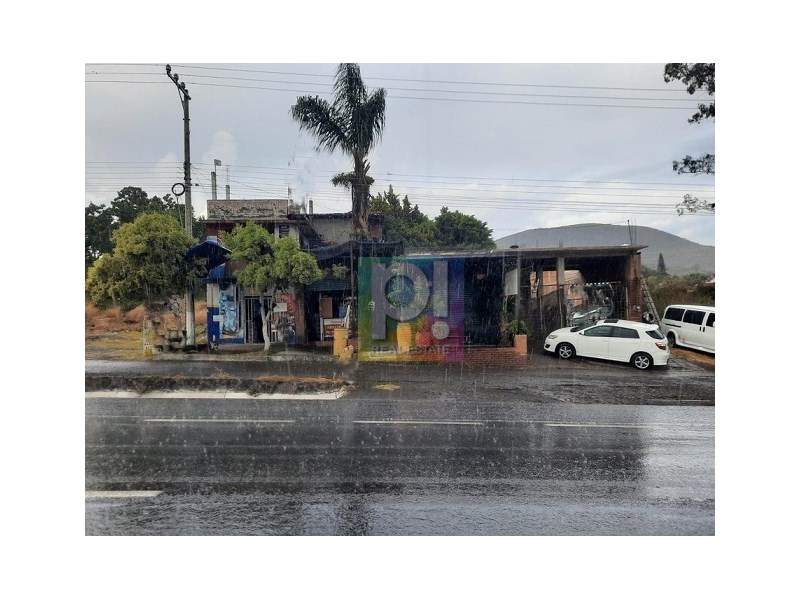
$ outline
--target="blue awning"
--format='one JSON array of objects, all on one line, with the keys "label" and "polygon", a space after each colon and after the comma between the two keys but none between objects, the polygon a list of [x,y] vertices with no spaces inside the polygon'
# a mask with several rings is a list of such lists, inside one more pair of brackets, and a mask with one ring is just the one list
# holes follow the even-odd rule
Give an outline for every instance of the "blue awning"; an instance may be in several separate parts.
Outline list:
[{"label": "blue awning", "polygon": [[208,236],[205,240],[194,246],[188,250],[186,255],[187,259],[199,258],[203,258],[207,259],[207,267],[209,271],[225,263],[231,251],[221,245],[216,236]]}]

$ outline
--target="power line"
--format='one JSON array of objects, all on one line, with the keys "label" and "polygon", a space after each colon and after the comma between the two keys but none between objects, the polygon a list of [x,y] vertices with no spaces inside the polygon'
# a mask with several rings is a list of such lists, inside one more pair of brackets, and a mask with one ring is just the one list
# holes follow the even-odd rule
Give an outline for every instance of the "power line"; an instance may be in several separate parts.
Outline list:
[{"label": "power line", "polygon": [[[687,93],[682,89],[647,88],[599,86],[587,86],[563,84],[538,84],[506,82],[471,81],[435,80],[425,79],[397,78],[369,76],[369,80],[390,81],[399,81],[417,83],[433,83],[457,85],[472,85],[495,86],[550,88],[580,89],[626,91],[649,91],[671,93]],[[329,79],[333,79],[333,74],[322,74],[250,69],[223,67],[213,67],[198,65],[180,64],[174,66],[188,69],[256,73],[276,75],[289,75],[307,77],[323,77]],[[161,68],[162,64],[120,63],[109,63],[105,64],[93,63],[86,63],[90,65],[107,66],[151,66]]]},{"label": "power line", "polygon": [[[466,98],[448,98],[405,96],[391,95],[391,99],[453,102],[460,102],[488,104],[507,104],[537,106],[609,108],[649,109],[660,110],[677,110],[686,111],[688,107],[666,106],[654,106],[619,104],[578,103],[574,102],[563,103],[553,102],[530,102],[511,100],[486,100]],[[228,84],[203,83],[194,81],[188,81],[194,86],[221,87],[229,88],[287,92],[306,94],[309,90],[304,90]],[[161,81],[136,81],[110,80],[90,81],[86,80],[85,83],[109,83],[145,85],[149,84],[164,85]]]},{"label": "power line", "polygon": [[[686,182],[647,182],[616,180],[581,180],[545,179],[514,177],[509,177],[507,181],[516,182],[577,183],[612,184],[673,186],[683,188],[687,187]],[[434,174],[418,174],[383,172],[371,172],[377,177],[385,178],[400,177],[431,178],[438,178],[443,179],[445,183],[449,183],[448,179],[474,181],[506,181],[501,178],[493,177],[465,176]],[[239,169],[259,170],[287,172],[287,174],[297,173],[297,169],[290,167],[284,167],[228,164],[228,167]],[[160,165],[163,161],[85,161],[86,165],[115,164],[149,164]],[[319,169],[318,173],[337,174],[338,170]],[[716,184],[694,183],[691,187],[712,187]],[[204,165],[211,167],[214,163],[194,162],[194,166]],[[506,184],[500,183],[495,185],[518,185],[514,183]],[[183,163],[176,161],[175,164],[179,165]],[[322,175],[314,175],[314,177],[322,177]]]},{"label": "power line", "polygon": [[[651,101],[661,101],[697,103],[697,98],[652,98],[630,97],[600,96],[582,95],[548,94],[510,92],[477,91],[473,90],[437,89],[412,88],[383,88],[389,91],[436,93],[457,94],[475,94],[480,95],[538,97],[575,99],[616,100]],[[322,86],[327,84],[321,84],[291,81],[234,77],[228,77],[213,75],[205,75],[190,74],[184,75],[190,83],[196,84],[199,82],[191,81],[191,77],[239,81],[247,81],[283,84],[295,84],[300,83],[307,85]],[[152,75],[152,73],[132,72],[106,72],[102,73],[94,73],[86,75],[118,75],[129,76]]]}]

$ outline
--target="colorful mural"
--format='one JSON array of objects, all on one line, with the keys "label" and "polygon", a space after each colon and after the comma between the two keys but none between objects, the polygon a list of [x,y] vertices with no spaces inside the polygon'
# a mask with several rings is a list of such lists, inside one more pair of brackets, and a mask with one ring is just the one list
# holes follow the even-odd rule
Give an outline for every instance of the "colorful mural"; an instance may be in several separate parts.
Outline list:
[{"label": "colorful mural", "polygon": [[239,325],[237,306],[236,288],[235,284],[230,284],[224,288],[220,287],[219,298],[219,312],[221,319],[221,341],[237,339],[242,337],[242,332]]},{"label": "colorful mural", "polygon": [[359,360],[398,360],[436,362],[462,361],[464,357],[464,260],[444,257],[406,258],[400,257],[360,258],[359,263],[358,302]]}]

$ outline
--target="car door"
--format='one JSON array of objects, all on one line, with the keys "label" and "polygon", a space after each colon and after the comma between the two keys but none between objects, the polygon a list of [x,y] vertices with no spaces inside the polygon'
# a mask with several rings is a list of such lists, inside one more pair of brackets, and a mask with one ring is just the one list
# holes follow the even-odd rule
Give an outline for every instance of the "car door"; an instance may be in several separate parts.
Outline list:
[{"label": "car door", "polygon": [[638,351],[641,345],[639,333],[636,329],[614,325],[612,335],[609,342],[609,359],[619,361],[628,362],[634,353]]},{"label": "car door", "polygon": [[613,332],[613,328],[608,325],[600,325],[586,329],[580,333],[580,347],[576,349],[580,356],[607,359],[608,355],[609,341]]}]

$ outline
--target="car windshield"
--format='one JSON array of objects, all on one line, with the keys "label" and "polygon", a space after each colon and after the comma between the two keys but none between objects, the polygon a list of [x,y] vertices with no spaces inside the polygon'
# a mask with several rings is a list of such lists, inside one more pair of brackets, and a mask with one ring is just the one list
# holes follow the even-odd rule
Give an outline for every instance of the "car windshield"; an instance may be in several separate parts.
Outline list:
[{"label": "car windshield", "polygon": [[594,325],[594,324],[590,323],[586,323],[588,324],[585,324],[573,327],[570,330],[570,332],[577,332],[585,329]]},{"label": "car windshield", "polygon": [[662,340],[664,339],[664,335],[662,334],[660,330],[656,329],[652,330],[647,330],[646,333],[651,337],[657,339]]}]

